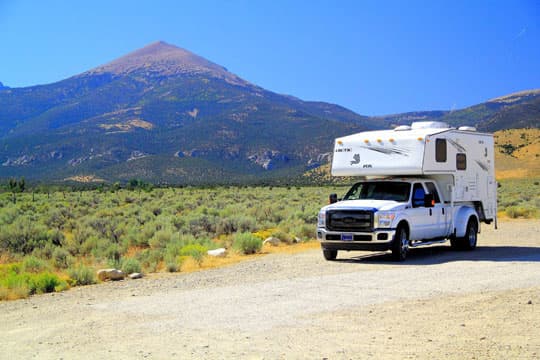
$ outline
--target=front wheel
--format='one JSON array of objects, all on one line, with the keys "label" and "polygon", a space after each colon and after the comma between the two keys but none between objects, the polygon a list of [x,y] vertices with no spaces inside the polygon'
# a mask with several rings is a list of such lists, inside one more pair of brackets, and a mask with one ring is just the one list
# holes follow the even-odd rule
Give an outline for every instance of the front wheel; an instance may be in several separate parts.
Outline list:
[{"label": "front wheel", "polygon": [[405,261],[408,251],[409,244],[408,233],[406,228],[402,226],[397,229],[392,245],[392,256],[393,260],[398,261]]},{"label": "front wheel", "polygon": [[324,248],[322,249],[324,258],[329,261],[335,260],[337,256],[338,251],[336,250],[326,249]]}]

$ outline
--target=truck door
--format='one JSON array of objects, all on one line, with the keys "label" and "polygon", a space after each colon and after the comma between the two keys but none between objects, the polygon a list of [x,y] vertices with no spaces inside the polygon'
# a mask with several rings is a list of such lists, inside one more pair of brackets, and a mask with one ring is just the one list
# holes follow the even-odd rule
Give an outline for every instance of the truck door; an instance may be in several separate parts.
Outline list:
[{"label": "truck door", "polygon": [[424,206],[425,190],[422,183],[415,183],[413,186],[411,201],[412,208],[407,211],[411,220],[410,229],[410,240],[418,240],[429,239],[433,237],[432,234],[436,231],[434,230],[433,209],[431,208],[427,208]]},{"label": "truck door", "polygon": [[432,217],[433,231],[432,236],[433,238],[440,237],[446,237],[449,233],[449,222],[450,216],[449,211],[450,206],[443,203],[440,198],[436,185],[432,182],[426,182],[425,184],[429,194],[433,194],[435,203],[434,207],[432,209]]}]

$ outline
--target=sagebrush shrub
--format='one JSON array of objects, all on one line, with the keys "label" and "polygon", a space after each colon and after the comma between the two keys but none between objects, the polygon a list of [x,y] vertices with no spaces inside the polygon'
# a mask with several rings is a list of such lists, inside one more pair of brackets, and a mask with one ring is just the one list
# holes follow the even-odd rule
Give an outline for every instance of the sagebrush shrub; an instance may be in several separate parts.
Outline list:
[{"label": "sagebrush shrub", "polygon": [[31,294],[38,293],[36,294],[46,293],[65,290],[67,288],[67,284],[56,275],[48,272],[41,272],[43,273],[35,274],[31,275],[29,279],[29,285]]},{"label": "sagebrush shrub", "polygon": [[201,264],[203,260],[205,255],[207,254],[208,248],[200,244],[194,243],[193,244],[189,244],[183,247],[180,251],[180,255],[183,256],[191,256],[199,265]]},{"label": "sagebrush shrub", "polygon": [[75,286],[89,285],[97,283],[96,276],[95,272],[93,268],[82,265],[78,265],[78,266],[70,268],[67,271],[70,278]]},{"label": "sagebrush shrub", "polygon": [[247,232],[243,233],[237,233],[234,237],[234,241],[233,246],[238,250],[245,254],[253,254],[257,253],[261,250],[262,246],[262,240],[258,237],[250,233]]},{"label": "sagebrush shrub", "polygon": [[141,265],[139,261],[137,259],[133,258],[124,258],[121,263],[121,269],[124,273],[128,274],[135,273],[140,273],[141,271]]},{"label": "sagebrush shrub", "polygon": [[282,242],[289,244],[291,244],[293,241],[293,237],[289,234],[281,230],[278,230],[272,233],[273,238],[274,237],[277,238]]},{"label": "sagebrush shrub", "polygon": [[58,247],[53,250],[52,257],[53,262],[56,267],[60,269],[67,269],[73,263],[73,259],[69,252],[61,247]]},{"label": "sagebrush shrub", "polygon": [[159,249],[164,248],[167,246],[167,245],[171,240],[173,233],[169,230],[158,230],[154,235],[148,242],[151,248]]},{"label": "sagebrush shrub", "polygon": [[157,270],[160,263],[163,259],[163,255],[162,250],[150,249],[146,249],[139,252],[136,257],[140,262],[144,271],[147,272],[154,272]]},{"label": "sagebrush shrub", "polygon": [[22,271],[25,272],[37,273],[45,270],[48,269],[48,265],[45,261],[34,256],[28,256],[26,257],[25,257],[22,263]]}]

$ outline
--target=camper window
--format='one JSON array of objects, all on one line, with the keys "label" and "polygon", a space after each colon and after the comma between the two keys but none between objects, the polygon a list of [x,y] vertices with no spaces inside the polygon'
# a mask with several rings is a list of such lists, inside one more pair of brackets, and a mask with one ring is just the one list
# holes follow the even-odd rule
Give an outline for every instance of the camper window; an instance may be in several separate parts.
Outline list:
[{"label": "camper window", "polygon": [[425,191],[421,183],[415,183],[413,189],[413,194],[412,203],[413,207],[417,207],[424,206],[424,203]]},{"label": "camper window", "polygon": [[459,152],[456,156],[456,166],[457,170],[466,170],[466,154],[460,153]]},{"label": "camper window", "polygon": [[426,184],[427,190],[428,188],[429,193],[433,195],[435,202],[436,203],[440,203],[440,199],[436,188],[433,182],[427,182]]},{"label": "camper window", "polygon": [[436,151],[435,155],[436,159],[436,162],[446,162],[447,160],[447,148],[446,139],[436,139]]}]

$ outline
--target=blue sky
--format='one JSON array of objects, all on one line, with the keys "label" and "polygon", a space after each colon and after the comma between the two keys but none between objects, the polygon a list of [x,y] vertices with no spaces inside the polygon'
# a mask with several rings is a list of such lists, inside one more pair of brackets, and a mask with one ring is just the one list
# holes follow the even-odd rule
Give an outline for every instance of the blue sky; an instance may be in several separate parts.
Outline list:
[{"label": "blue sky", "polygon": [[463,108],[498,96],[525,89],[540,88],[540,0],[492,1],[293,1],[271,0],[259,1],[181,1],[54,1],[0,0],[0,81],[12,88],[55,82],[97,66],[158,40],[185,48],[227,68],[247,80],[275,92],[293,95],[306,100],[320,100],[339,104],[365,115],[377,115],[419,110]]}]

